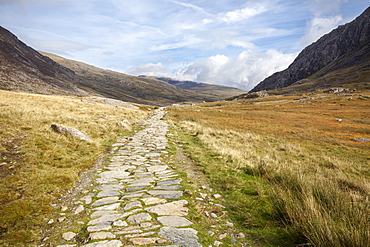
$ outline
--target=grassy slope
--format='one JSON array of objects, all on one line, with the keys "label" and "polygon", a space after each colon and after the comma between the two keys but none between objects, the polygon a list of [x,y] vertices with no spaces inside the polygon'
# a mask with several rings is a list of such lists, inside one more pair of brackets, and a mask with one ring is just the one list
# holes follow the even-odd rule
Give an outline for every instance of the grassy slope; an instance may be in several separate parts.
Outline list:
[{"label": "grassy slope", "polygon": [[[90,168],[98,157],[116,137],[126,135],[128,131],[118,126],[117,122],[126,119],[131,122],[146,118],[147,112],[138,109],[120,108],[98,103],[87,103],[79,98],[56,96],[48,96],[0,91],[0,221],[0,245],[22,246],[39,238],[41,229],[48,223],[44,220],[55,210],[50,206],[53,200],[62,196],[77,181],[79,173]],[[49,126],[54,123],[61,124],[78,129],[92,138],[95,142],[89,143],[54,133]]]},{"label": "grassy slope", "polygon": [[225,195],[230,212],[239,225],[243,227],[257,246],[290,246],[296,243],[310,244],[318,246],[367,246],[370,241],[370,231],[368,226],[370,214],[368,197],[370,193],[370,143],[353,142],[353,138],[370,138],[370,98],[369,87],[362,83],[355,93],[338,95],[319,92],[288,96],[273,96],[262,98],[229,102],[201,104],[195,107],[185,106],[170,107],[168,116],[179,129],[179,134],[187,139],[187,151],[208,177],[212,185]]},{"label": "grassy slope", "polygon": [[221,100],[220,96],[213,95],[212,92],[208,93],[203,92],[201,93],[180,89],[166,82],[147,77],[140,77],[132,76],[117,72],[101,69],[81,62],[70,60],[49,53],[39,52],[52,59],[58,63],[72,70],[77,74],[88,80],[90,83],[84,83],[80,82],[84,89],[91,89],[107,97],[113,98],[136,103],[166,106],[174,103],[189,102],[195,102],[212,101]]}]

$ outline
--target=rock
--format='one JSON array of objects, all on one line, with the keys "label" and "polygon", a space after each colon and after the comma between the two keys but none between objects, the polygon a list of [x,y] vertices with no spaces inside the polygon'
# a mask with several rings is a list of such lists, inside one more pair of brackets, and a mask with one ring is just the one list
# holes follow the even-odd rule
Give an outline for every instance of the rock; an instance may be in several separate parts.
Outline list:
[{"label": "rock", "polygon": [[213,196],[218,199],[218,198],[222,198],[222,195],[218,194],[214,194]]},{"label": "rock", "polygon": [[69,135],[74,137],[80,140],[86,141],[91,143],[93,140],[80,131],[76,129],[60,125],[56,124],[52,124],[51,127],[56,133],[64,134],[65,135]]},{"label": "rock", "polygon": [[132,224],[140,224],[140,223],[145,221],[149,221],[153,218],[147,213],[142,213],[134,215],[128,217],[127,220],[129,222]]},{"label": "rock", "polygon": [[192,222],[183,217],[175,216],[164,216],[156,218],[158,219],[156,220],[163,225],[167,226],[176,227],[183,227],[188,226],[194,223],[192,223]]},{"label": "rock", "polygon": [[155,166],[152,166],[147,168],[149,172],[157,172],[166,170],[168,167],[167,165],[159,165]]},{"label": "rock", "polygon": [[84,206],[82,205],[78,205],[72,212],[72,214],[76,215],[79,214],[84,211]]},{"label": "rock", "polygon": [[353,138],[354,141],[361,142],[370,142],[370,139],[362,138]]},{"label": "rock", "polygon": [[141,199],[144,203],[146,205],[161,204],[166,203],[167,201],[166,199],[160,198],[150,197],[145,198]]},{"label": "rock", "polygon": [[213,245],[215,246],[219,246],[223,243],[221,242],[216,240]]},{"label": "rock", "polygon": [[185,200],[178,200],[180,201],[176,201],[164,204],[153,206],[145,209],[148,211],[148,212],[157,214],[158,215],[180,216],[184,216],[188,214],[188,208],[187,208],[183,206],[189,203]]},{"label": "rock", "polygon": [[116,238],[116,235],[113,234],[109,232],[94,232],[89,234],[89,238],[92,240],[96,240],[112,238]]},{"label": "rock", "polygon": [[220,240],[224,239],[227,235],[227,233],[223,233],[225,234],[220,234],[218,237],[219,241]]},{"label": "rock", "polygon": [[113,227],[110,225],[98,225],[94,226],[91,226],[87,227],[87,231],[90,232],[96,232],[105,230],[109,230]]},{"label": "rock", "polygon": [[123,246],[122,242],[118,240],[106,240],[104,241],[96,242],[80,246],[83,247],[119,247]]},{"label": "rock", "polygon": [[130,173],[129,172],[121,171],[105,171],[107,172],[103,172],[98,175],[102,178],[107,178],[122,179],[127,178]]},{"label": "rock", "polygon": [[239,233],[235,234],[235,237],[238,238],[245,238],[246,237],[245,234],[241,233]]},{"label": "rock", "polygon": [[158,190],[152,190],[147,192],[149,193],[148,194],[160,197],[160,198],[175,199],[176,199],[182,196],[183,192],[181,191],[176,191]]},{"label": "rock", "polygon": [[113,222],[113,226],[118,226],[123,227],[124,226],[128,226],[127,222],[126,222],[122,220],[118,220],[118,221]]},{"label": "rock", "polygon": [[113,223],[115,221],[119,219],[124,216],[121,214],[112,214],[108,215],[102,216],[101,217],[94,219],[90,221],[89,221],[88,225],[101,225],[101,224],[105,225],[109,225]]},{"label": "rock", "polygon": [[94,209],[94,210],[101,211],[105,211],[105,210],[107,211],[116,210],[120,208],[120,203],[116,203],[114,204],[102,206],[95,208]]},{"label": "rock", "polygon": [[182,228],[166,227],[162,227],[159,232],[159,236],[170,241],[175,244],[184,247],[202,247],[197,236],[197,231],[191,228]]},{"label": "rock", "polygon": [[180,179],[172,180],[162,181],[157,183],[157,186],[162,185],[169,185],[178,184],[182,181],[181,177]]},{"label": "rock", "polygon": [[91,206],[94,207],[100,206],[108,204],[111,204],[116,202],[119,201],[119,197],[104,197],[106,198],[99,199],[94,202]]},{"label": "rock", "polygon": [[119,126],[123,127],[129,131],[132,131],[132,127],[128,120],[122,120],[124,121],[120,121],[116,124]]},{"label": "rock", "polygon": [[124,210],[125,211],[127,211],[133,208],[139,207],[140,209],[142,206],[142,205],[140,201],[136,201],[129,203],[125,205]]},{"label": "rock", "polygon": [[61,217],[56,220],[60,223],[63,222],[66,218],[67,217]]},{"label": "rock", "polygon": [[50,219],[48,222],[48,224],[53,224],[54,223],[54,219]]},{"label": "rock", "polygon": [[136,245],[147,245],[156,243],[157,240],[159,240],[159,238],[131,238],[129,241]]},{"label": "rock", "polygon": [[62,238],[66,240],[67,241],[69,241],[73,239],[77,234],[73,232],[67,232],[62,234]]},{"label": "rock", "polygon": [[[98,193],[97,197],[99,198],[104,197],[108,197],[120,195],[122,193],[120,193],[116,191],[102,191]],[[89,204],[88,202],[87,204]]]},{"label": "rock", "polygon": [[214,213],[210,213],[209,215],[213,218],[217,218],[217,215]]}]

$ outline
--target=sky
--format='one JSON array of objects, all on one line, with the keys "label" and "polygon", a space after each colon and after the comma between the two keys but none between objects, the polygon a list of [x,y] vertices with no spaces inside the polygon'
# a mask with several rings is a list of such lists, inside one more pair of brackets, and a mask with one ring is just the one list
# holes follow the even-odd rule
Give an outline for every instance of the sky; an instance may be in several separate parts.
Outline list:
[{"label": "sky", "polygon": [[165,76],[180,80],[189,80],[229,86],[250,90],[265,78],[288,67],[302,49],[338,26],[350,22],[364,11],[369,5],[369,0],[149,0],[0,0],[0,25],[13,33],[21,40],[35,49],[51,53],[99,67],[132,75]]}]

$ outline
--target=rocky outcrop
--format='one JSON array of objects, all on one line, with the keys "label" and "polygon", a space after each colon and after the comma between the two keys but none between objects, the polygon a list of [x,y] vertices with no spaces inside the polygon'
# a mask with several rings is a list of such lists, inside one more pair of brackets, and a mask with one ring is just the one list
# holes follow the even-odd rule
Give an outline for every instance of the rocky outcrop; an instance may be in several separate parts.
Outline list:
[{"label": "rocky outcrop", "polygon": [[328,34],[324,35],[319,40],[305,48],[294,61],[286,70],[276,73],[264,80],[250,91],[255,92],[263,90],[279,89],[290,85],[302,79],[312,76],[318,77],[326,74],[332,71],[347,68],[365,63],[369,64],[370,52],[370,6],[358,17],[350,23],[340,26]]},{"label": "rocky outcrop", "polygon": [[76,129],[69,127],[64,126],[56,124],[52,124],[51,127],[56,133],[73,136],[73,137],[78,139],[81,140],[89,142],[93,142],[93,140],[89,137],[80,131]]}]

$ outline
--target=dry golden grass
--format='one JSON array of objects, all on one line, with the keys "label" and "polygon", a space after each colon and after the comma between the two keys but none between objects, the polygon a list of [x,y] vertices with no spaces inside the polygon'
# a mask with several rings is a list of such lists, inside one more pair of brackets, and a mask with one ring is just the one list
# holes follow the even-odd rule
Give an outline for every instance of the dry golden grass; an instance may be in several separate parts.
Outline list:
[{"label": "dry golden grass", "polygon": [[[62,196],[77,181],[79,173],[90,168],[98,157],[117,137],[126,135],[130,132],[116,123],[125,119],[131,122],[146,118],[148,113],[144,110],[114,107],[100,103],[96,103],[86,98],[77,98],[57,96],[50,96],[0,91],[0,221],[0,245],[19,246],[24,246],[38,238],[40,230],[46,225],[45,219],[53,210],[51,206],[53,200]],[[54,123],[60,124],[78,129],[93,139],[93,143],[77,140],[71,137],[58,134],[52,131],[51,126]]]},{"label": "dry golden grass", "polygon": [[[195,107],[179,106],[169,109],[170,116],[185,131],[196,136],[208,149],[213,150],[232,162],[224,164],[224,167],[212,171],[220,173],[219,177],[234,176],[230,183],[238,181],[238,174],[248,173],[261,178],[269,183],[271,189],[268,193],[276,215],[287,227],[291,226],[311,244],[317,246],[367,246],[370,242],[370,204],[369,200],[370,190],[370,143],[355,142],[353,138],[370,138],[370,93],[365,91],[344,95],[313,93],[308,95],[278,96],[239,101],[201,104]],[[236,214],[243,214],[243,209],[234,209]],[[244,184],[239,186],[247,186],[248,180]]]}]

